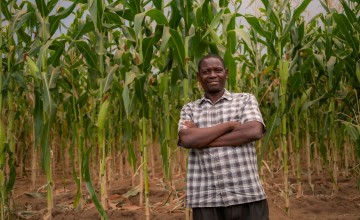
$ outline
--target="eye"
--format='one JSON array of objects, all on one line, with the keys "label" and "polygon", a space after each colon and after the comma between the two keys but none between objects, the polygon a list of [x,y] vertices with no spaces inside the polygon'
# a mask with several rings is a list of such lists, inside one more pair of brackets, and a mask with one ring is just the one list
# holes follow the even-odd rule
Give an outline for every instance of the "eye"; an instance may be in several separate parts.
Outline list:
[{"label": "eye", "polygon": [[203,70],[202,73],[204,75],[208,75],[210,71],[208,70]]},{"label": "eye", "polygon": [[215,71],[215,73],[222,73],[223,71],[223,69],[221,68],[216,68]]}]

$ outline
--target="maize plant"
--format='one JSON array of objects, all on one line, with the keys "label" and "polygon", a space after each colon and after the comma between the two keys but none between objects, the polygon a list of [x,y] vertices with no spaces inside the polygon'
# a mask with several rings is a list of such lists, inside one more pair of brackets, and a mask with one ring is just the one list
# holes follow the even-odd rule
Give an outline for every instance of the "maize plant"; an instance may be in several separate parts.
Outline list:
[{"label": "maize plant", "polygon": [[[187,151],[177,147],[177,124],[182,104],[201,97],[202,92],[197,83],[196,73],[198,60],[205,54],[214,53],[223,57],[229,70],[227,89],[237,92],[251,92],[257,97],[267,128],[266,136],[257,144],[259,169],[265,164],[270,171],[282,168],[285,211],[290,214],[290,178],[296,179],[296,193],[300,198],[307,183],[314,193],[315,182],[312,177],[326,174],[332,181],[334,194],[338,193],[339,171],[345,170],[346,175],[359,175],[360,139],[360,109],[359,105],[360,75],[359,4],[354,0],[340,0],[338,11],[331,7],[328,1],[320,1],[323,12],[304,18],[311,0],[300,1],[297,6],[291,1],[274,1],[262,0],[256,15],[241,12],[247,7],[242,1],[138,0],[111,1],[107,0],[77,0],[67,1],[27,0],[21,1],[1,0],[0,5],[0,139],[0,175],[1,219],[11,219],[14,208],[12,198],[17,176],[31,166],[31,188],[33,192],[43,188],[47,189],[47,218],[52,219],[52,211],[56,204],[54,200],[54,167],[61,167],[64,185],[68,173],[77,187],[73,208],[83,210],[89,194],[102,219],[107,219],[112,204],[107,194],[118,177],[131,176],[131,186],[139,191],[139,207],[144,206],[147,220],[151,218],[152,202],[150,197],[152,177],[162,175],[169,195],[167,202],[183,199],[176,189],[174,175],[186,172]],[[155,159],[159,156],[162,166],[161,173],[155,173]],[[42,174],[46,176],[46,184],[40,187],[37,178]],[[306,183],[303,174],[306,170]],[[187,210],[187,219],[191,210]]]}]

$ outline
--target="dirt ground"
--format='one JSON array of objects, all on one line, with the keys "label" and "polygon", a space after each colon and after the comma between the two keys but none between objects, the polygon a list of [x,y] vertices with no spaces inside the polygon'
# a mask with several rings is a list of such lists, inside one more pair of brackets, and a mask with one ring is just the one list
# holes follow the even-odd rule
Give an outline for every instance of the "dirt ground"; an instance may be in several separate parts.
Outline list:
[{"label": "dirt ground", "polygon": [[[338,193],[333,194],[331,178],[313,176],[312,181],[314,185],[314,193],[310,188],[305,176],[303,180],[303,191],[302,196],[296,196],[296,178],[290,178],[290,210],[288,215],[284,210],[283,185],[283,178],[280,172],[264,177],[264,185],[268,198],[271,220],[302,219],[306,220],[351,219],[360,219],[360,191],[356,187],[358,177],[345,177],[340,175],[338,182]],[[173,176],[175,192],[169,197],[169,187],[162,178],[162,173],[150,178],[150,194],[151,214],[150,219],[159,220],[171,219],[174,220],[181,220],[185,219],[186,211],[184,207],[185,189],[185,178],[183,174]],[[80,206],[83,208],[74,209],[73,205],[76,192],[76,186],[70,174],[64,176],[61,171],[57,171],[54,175],[55,181],[53,219],[79,220],[100,219],[100,216],[88,195],[85,185],[83,189],[84,199]],[[131,186],[132,183],[131,176],[122,178],[116,178],[111,183],[108,190],[109,194],[109,201],[110,206],[107,212],[109,219],[119,219],[132,220],[145,219],[145,208],[139,206],[139,192],[138,187]],[[13,196],[14,197],[13,214],[12,219],[46,219],[44,216],[47,207],[46,198],[46,190],[44,186],[45,182],[42,175],[37,180],[38,191],[34,192],[30,192],[30,171],[28,171],[25,177],[16,179]],[[95,188],[98,189],[98,184],[94,182]],[[139,176],[135,176],[136,181]]]}]

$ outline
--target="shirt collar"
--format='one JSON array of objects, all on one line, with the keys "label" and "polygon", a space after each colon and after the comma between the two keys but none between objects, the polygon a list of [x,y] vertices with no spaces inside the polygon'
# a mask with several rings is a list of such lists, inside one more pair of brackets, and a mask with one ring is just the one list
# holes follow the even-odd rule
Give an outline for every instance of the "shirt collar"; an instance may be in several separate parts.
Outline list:
[{"label": "shirt collar", "polygon": [[[230,100],[234,99],[233,98],[231,93],[226,89],[225,89],[224,93],[220,99],[215,103],[212,104],[215,104],[223,99]],[[212,103],[210,99],[206,98],[204,94],[200,100],[199,104],[200,106],[203,102],[207,102]]]}]

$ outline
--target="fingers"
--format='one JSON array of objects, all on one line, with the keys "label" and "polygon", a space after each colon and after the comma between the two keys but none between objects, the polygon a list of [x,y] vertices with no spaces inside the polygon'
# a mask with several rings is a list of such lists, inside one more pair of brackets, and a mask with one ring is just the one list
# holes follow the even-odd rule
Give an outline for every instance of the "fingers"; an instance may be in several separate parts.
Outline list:
[{"label": "fingers", "polygon": [[194,122],[190,121],[185,121],[182,123],[184,128],[186,129],[187,128],[197,128],[196,124]]}]

